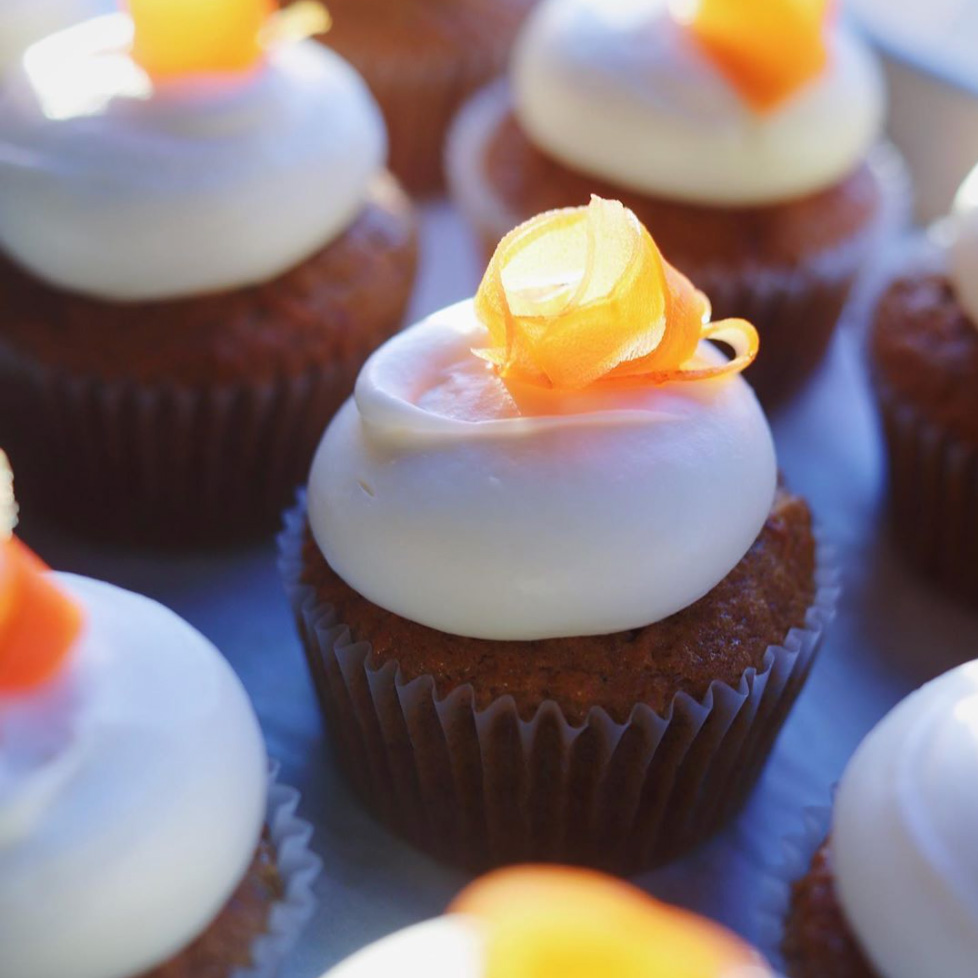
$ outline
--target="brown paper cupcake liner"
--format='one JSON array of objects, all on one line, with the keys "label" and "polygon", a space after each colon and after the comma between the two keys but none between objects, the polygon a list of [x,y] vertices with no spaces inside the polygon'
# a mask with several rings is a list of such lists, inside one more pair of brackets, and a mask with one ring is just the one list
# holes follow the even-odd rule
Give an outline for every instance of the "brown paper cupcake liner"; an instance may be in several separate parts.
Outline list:
[{"label": "brown paper cupcake liner", "polygon": [[904,401],[877,375],[874,386],[886,442],[889,469],[890,521],[894,537],[911,562],[923,575],[936,582],[946,591],[973,606],[978,607],[978,446],[967,443],[926,417],[911,404]]},{"label": "brown paper cupcake liner", "polygon": [[[911,184],[904,162],[893,146],[884,143],[873,150],[868,161],[881,190],[883,203],[877,218],[852,237],[829,249],[813,253],[797,265],[731,268],[722,264],[682,268],[711,299],[715,318],[738,317],[750,320],[761,333],[761,354],[745,375],[766,406],[777,403],[799,388],[823,358],[837,324],[848,318],[849,304],[861,305],[863,269],[886,240],[907,224],[911,210]],[[503,81],[483,89],[462,109],[448,139],[446,166],[451,194],[489,256],[504,235],[528,216],[515,213],[493,190],[484,170],[486,142],[510,107],[509,87]]]},{"label": "brown paper cupcake liner", "polygon": [[196,390],[80,377],[6,355],[0,358],[0,438],[14,465],[24,512],[48,515],[78,534],[121,542],[166,545],[215,543],[272,532],[298,485],[306,479],[312,456],[328,421],[352,390],[362,359],[359,355],[279,382]]},{"label": "brown paper cupcake liner", "polygon": [[569,724],[556,702],[544,702],[530,721],[521,718],[511,697],[502,697],[483,710],[475,709],[473,688],[465,686],[439,697],[431,676],[406,681],[392,661],[377,669],[369,663],[370,644],[352,639],[350,631],[302,580],[302,541],[306,521],[304,500],[287,518],[280,542],[280,568],[339,763],[367,806],[393,831],[436,858],[477,871],[519,861],[558,861],[629,873],[667,861],[709,837],[740,809],[758,778],[779,731],[808,674],[838,599],[838,577],[832,556],[819,545],[816,595],[803,628],[792,629],[782,645],[768,648],[761,669],[747,669],[736,688],[716,681],[701,701],[679,693],[662,717],[643,704],[636,705],[626,723],[617,723],[601,708],[593,708],[582,726]]},{"label": "brown paper cupcake liner", "polygon": [[[368,45],[347,44],[339,32],[324,38],[326,44],[351,61],[367,82],[385,117],[389,140],[389,167],[413,195],[426,196],[441,193],[445,188],[444,149],[446,136],[457,111],[472,94],[499,76],[506,68],[517,25],[535,0],[497,0],[499,7],[512,8],[502,31],[498,30],[502,12],[498,10],[477,39],[461,38],[454,45],[447,41],[433,48],[416,49],[409,38],[402,38],[401,51],[393,52],[390,47],[375,51]],[[451,16],[465,16],[465,11],[454,11]]]}]

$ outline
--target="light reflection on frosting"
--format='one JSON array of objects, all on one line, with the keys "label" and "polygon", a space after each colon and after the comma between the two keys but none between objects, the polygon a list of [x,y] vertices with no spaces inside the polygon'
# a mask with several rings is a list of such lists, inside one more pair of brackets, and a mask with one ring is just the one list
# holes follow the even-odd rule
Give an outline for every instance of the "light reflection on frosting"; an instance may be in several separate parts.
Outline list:
[{"label": "light reflection on frosting", "polygon": [[973,325],[978,329],[978,167],[976,167],[962,185],[956,197],[950,223],[949,262],[953,281],[958,299],[970,318]]}]

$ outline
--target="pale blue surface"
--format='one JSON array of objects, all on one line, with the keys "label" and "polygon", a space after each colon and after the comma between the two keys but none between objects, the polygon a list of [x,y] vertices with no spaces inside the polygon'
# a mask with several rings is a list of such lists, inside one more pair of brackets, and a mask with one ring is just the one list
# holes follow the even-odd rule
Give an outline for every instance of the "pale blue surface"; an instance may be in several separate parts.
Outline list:
[{"label": "pale blue surface", "polygon": [[[838,545],[845,571],[846,589],[841,609],[807,687],[787,725],[760,786],[743,815],[722,836],[682,862],[642,879],[658,896],[699,909],[755,938],[763,878],[778,861],[782,837],[798,831],[804,806],[824,804],[854,746],[886,710],[923,681],[964,659],[978,656],[978,615],[966,613],[915,580],[899,561],[880,528],[881,460],[877,434],[853,335],[841,336],[823,373],[801,399],[774,421],[780,460],[790,486],[808,497],[827,536]],[[314,846],[324,858],[320,911],[284,972],[284,978],[316,978],[332,963],[373,939],[440,912],[465,878],[438,866],[388,835],[359,808],[328,762],[318,713],[276,571],[273,545],[208,557],[126,556],[60,540],[49,532],[27,526],[26,536],[55,567],[100,577],[162,600],[198,627],[222,649],[248,686],[265,731],[271,754],[282,761],[282,780],[303,790],[302,814],[317,825]],[[426,243],[437,239],[439,247],[428,255],[416,305],[418,314],[470,294],[477,282],[477,263],[463,230],[444,208],[427,214]]]}]

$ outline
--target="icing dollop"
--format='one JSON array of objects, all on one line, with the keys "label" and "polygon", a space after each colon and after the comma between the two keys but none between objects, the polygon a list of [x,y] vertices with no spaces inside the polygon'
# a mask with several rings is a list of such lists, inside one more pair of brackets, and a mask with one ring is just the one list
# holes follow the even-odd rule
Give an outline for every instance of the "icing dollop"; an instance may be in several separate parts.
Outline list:
[{"label": "icing dollop", "polygon": [[978,167],[976,167],[964,182],[956,195],[950,222],[949,262],[952,279],[958,299],[973,324],[978,329]]},{"label": "icing dollop", "polygon": [[567,166],[637,192],[703,204],[741,206],[779,202],[827,188],[853,171],[883,132],[885,96],[881,69],[867,46],[842,26],[831,29],[828,65],[819,76],[771,111],[758,112],[746,101],[673,14],[671,0],[543,0],[531,14],[514,51],[512,80],[517,118],[534,143]]},{"label": "icing dollop", "polygon": [[[485,639],[524,640],[609,633],[650,624],[694,603],[726,576],[752,545],[767,518],[776,488],[776,464],[770,430],[750,387],[737,375],[693,383],[600,387],[565,392],[507,381],[471,352],[489,342],[470,300],[441,311],[390,340],[365,364],[354,393],[325,432],[312,467],[307,500],[311,529],[330,566],[355,590],[386,610],[444,632]],[[726,359],[707,343],[699,351],[709,363]]]},{"label": "icing dollop", "polygon": [[978,815],[978,661],[947,673],[906,698],[867,736],[849,764],[838,790],[832,835],[832,854],[838,894],[847,919],[880,978],[915,978],[932,974],[947,978],[971,978],[978,958],[978,848],[973,844]]},{"label": "icing dollop", "polygon": [[111,0],[0,0],[0,73],[7,71],[30,45],[53,33],[95,16],[111,12],[117,5]]},{"label": "icing dollop", "polygon": [[381,113],[362,80],[344,60],[313,40],[271,48],[264,64],[247,76],[201,77],[155,85],[129,55],[133,24],[124,14],[94,19],[31,46],[0,96],[0,246],[38,277],[59,286],[108,300],[131,301],[175,298],[261,283],[295,266],[340,235],[356,217],[386,156],[386,135]]},{"label": "icing dollop", "polygon": [[172,957],[206,929],[243,878],[258,845],[265,813],[267,765],[260,729],[242,686],[217,650],[178,616],[150,600],[86,578],[60,574],[55,578],[87,611],[87,628],[74,649],[70,666],[53,681],[27,694],[0,697],[0,974],[29,978],[129,978]]}]

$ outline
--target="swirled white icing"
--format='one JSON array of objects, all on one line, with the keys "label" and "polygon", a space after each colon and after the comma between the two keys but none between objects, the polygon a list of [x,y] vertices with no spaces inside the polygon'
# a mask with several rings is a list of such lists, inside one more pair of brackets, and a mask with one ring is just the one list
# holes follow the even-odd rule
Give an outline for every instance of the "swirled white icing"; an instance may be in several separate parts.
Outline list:
[{"label": "swirled white icing", "polygon": [[[313,463],[308,492],[309,521],[329,565],[355,590],[390,612],[445,632],[484,639],[523,640],[608,633],[651,624],[693,603],[716,585],[744,556],[765,522],[775,492],[776,462],[769,428],[751,389],[740,376],[694,383],[611,388],[596,386],[573,394],[505,383],[470,350],[487,345],[487,334],[468,301],[441,311],[386,343],[365,365],[352,398],[328,427]],[[721,356],[706,344],[704,356]]]},{"label": "swirled white icing", "polygon": [[59,574],[58,578],[86,609],[87,625],[65,674],[30,695],[0,696],[0,975],[28,978],[131,978],[171,957],[206,929],[244,876],[260,839],[266,800],[266,760],[260,730],[244,690],[226,662],[203,637],[169,610],[147,599],[89,579]]},{"label": "swirled white icing", "polygon": [[903,701],[868,735],[849,764],[838,791],[832,834],[832,856],[838,894],[849,924],[881,978],[919,978],[929,974],[945,978],[972,978],[978,958],[978,848],[975,844],[975,828],[978,823],[978,661],[942,675]]},{"label": "swirled white icing", "polygon": [[670,0],[543,0],[527,21],[514,53],[512,76],[517,117],[532,141],[565,165],[638,192],[698,203],[736,206],[779,202],[828,187],[851,173],[882,134],[886,98],[881,73],[874,56],[860,40],[841,27],[832,33],[830,63],[824,73],[775,110],[761,114],[754,112],[670,14]]},{"label": "swirled white icing", "polygon": [[0,0],[0,72],[5,71],[14,64],[28,46],[52,33],[97,15],[108,13],[117,6],[110,0]]},{"label": "swirled white icing", "polygon": [[953,282],[958,299],[974,325],[978,329],[978,167],[976,167],[962,185],[956,197],[950,224],[949,264]]},{"label": "swirled white icing", "polygon": [[65,288],[111,300],[164,299],[240,287],[270,279],[303,261],[343,232],[359,212],[386,153],[386,134],[380,112],[361,79],[343,59],[311,40],[271,50],[266,63],[246,77],[192,79],[155,86],[127,54],[133,27],[125,15],[97,18],[47,39],[30,48],[0,96],[0,247],[42,279]]}]

